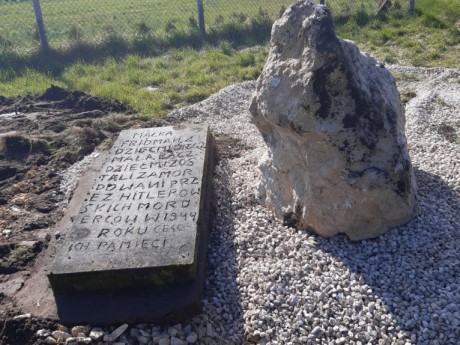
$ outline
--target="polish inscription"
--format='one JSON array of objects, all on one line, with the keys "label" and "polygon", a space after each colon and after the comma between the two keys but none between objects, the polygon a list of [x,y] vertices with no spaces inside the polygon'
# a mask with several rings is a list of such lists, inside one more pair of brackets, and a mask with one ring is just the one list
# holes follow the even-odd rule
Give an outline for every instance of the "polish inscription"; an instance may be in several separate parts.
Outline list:
[{"label": "polish inscription", "polygon": [[66,237],[64,245],[56,256],[53,273],[91,271],[148,267],[165,267],[169,265],[190,265],[194,262],[203,185],[203,177],[206,170],[206,154],[208,139],[208,129],[202,126],[179,128],[169,127],[129,130],[121,132],[84,203],[74,220],[72,228]]}]

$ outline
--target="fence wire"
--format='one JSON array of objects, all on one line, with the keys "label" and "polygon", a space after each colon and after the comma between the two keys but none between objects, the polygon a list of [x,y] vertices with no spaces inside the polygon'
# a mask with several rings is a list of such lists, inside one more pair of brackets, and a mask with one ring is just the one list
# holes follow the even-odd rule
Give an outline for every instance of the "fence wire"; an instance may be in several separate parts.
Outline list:
[{"label": "fence wire", "polygon": [[[109,37],[116,37],[127,40],[131,40],[148,35],[161,40],[178,34],[187,35],[198,35],[198,23],[197,0],[132,0],[128,1],[116,0],[40,0],[46,35],[51,46],[55,48],[62,48],[80,42],[96,44],[105,40]],[[245,35],[244,28],[254,35],[258,34],[257,29],[269,31],[269,27],[294,0],[203,0],[206,33],[212,37],[220,33]],[[39,37],[32,0],[0,0],[0,49],[8,48],[19,51],[35,50],[39,45]],[[381,0],[326,0],[325,4],[332,9],[334,15],[344,17],[356,15],[374,15],[382,4]],[[393,0],[391,6],[402,6],[401,0]]]}]

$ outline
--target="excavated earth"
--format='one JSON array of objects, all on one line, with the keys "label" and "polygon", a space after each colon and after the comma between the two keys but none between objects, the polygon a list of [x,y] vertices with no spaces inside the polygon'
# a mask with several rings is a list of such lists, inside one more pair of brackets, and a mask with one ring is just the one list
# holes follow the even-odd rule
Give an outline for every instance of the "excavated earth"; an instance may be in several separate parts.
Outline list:
[{"label": "excavated earth", "polygon": [[52,326],[53,322],[34,318],[14,320],[9,316],[18,314],[13,302],[15,294],[21,290],[33,270],[37,269],[36,261],[54,235],[53,226],[63,215],[67,201],[75,184],[63,189],[63,171],[81,161],[103,143],[109,146],[113,138],[120,130],[137,126],[158,126],[162,121],[143,121],[127,106],[117,101],[98,98],[79,91],[68,90],[52,86],[43,93],[7,98],[0,96],[0,321],[0,344],[32,344],[35,331],[41,327]]}]

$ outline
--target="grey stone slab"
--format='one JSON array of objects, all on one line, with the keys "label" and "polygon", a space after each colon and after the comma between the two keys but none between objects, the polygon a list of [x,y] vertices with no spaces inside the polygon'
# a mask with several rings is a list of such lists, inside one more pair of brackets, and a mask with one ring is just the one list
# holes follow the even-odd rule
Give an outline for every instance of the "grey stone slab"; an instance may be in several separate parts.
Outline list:
[{"label": "grey stone slab", "polygon": [[207,186],[210,182],[209,157],[211,150],[211,138],[208,128],[204,126],[146,128],[121,132],[79,212],[75,217],[72,227],[65,237],[64,242],[57,251],[49,278],[55,293],[77,291],[135,290],[139,291],[160,292],[182,283],[193,282],[199,276],[197,269],[201,252],[206,251],[206,243],[200,242],[201,237],[207,238],[208,207],[204,207],[210,195]]}]

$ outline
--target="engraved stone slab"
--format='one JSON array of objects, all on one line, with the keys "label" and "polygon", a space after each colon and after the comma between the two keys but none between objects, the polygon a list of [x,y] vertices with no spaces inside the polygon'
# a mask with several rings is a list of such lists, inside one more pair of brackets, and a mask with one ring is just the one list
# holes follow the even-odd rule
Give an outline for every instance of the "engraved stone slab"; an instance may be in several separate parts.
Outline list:
[{"label": "engraved stone slab", "polygon": [[161,292],[175,284],[192,281],[196,278],[199,252],[206,249],[200,238],[207,235],[202,227],[208,217],[207,211],[203,211],[205,199],[210,197],[206,192],[210,173],[208,163],[211,136],[207,127],[197,125],[128,130],[121,132],[79,212],[74,219],[72,227],[66,235],[63,245],[57,251],[49,278],[55,292],[100,290],[113,289],[120,290],[145,288],[151,291]]}]

